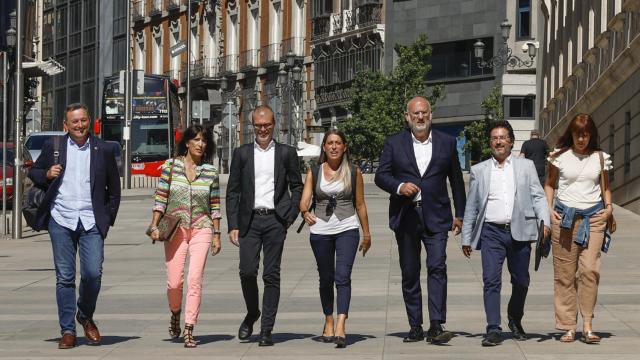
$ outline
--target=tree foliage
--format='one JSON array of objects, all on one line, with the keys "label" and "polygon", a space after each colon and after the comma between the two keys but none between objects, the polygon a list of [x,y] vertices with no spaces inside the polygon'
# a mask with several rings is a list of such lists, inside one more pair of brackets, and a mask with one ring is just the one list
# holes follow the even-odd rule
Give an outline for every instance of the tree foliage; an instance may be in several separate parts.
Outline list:
[{"label": "tree foliage", "polygon": [[405,128],[404,114],[407,101],[414,96],[419,95],[427,97],[433,107],[443,95],[443,86],[439,85],[428,88],[426,83],[427,75],[431,69],[429,58],[431,54],[431,48],[427,43],[426,35],[420,35],[412,45],[397,45],[395,49],[398,55],[397,67],[387,76],[383,72],[359,68],[352,83],[350,91],[350,101],[347,107],[352,116],[339,124],[339,128],[344,132],[350,145],[350,152],[355,159],[377,159],[382,151],[385,138]]},{"label": "tree foliage", "polygon": [[471,122],[465,126],[462,133],[466,138],[464,150],[471,153],[471,159],[477,161],[489,157],[491,153],[487,132],[493,122],[504,120],[503,105],[503,100],[500,86],[497,84],[482,102],[481,105],[484,111],[484,119]]}]

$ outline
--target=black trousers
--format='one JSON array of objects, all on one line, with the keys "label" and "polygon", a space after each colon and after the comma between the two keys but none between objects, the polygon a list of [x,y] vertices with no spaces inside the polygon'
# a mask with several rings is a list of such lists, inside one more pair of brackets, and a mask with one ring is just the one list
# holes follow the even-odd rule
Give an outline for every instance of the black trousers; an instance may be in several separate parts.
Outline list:
[{"label": "black trousers", "polygon": [[244,299],[249,317],[257,318],[259,311],[259,294],[257,279],[261,249],[264,253],[263,262],[263,276],[264,290],[262,307],[261,330],[271,331],[274,325],[278,307],[280,294],[280,268],[284,242],[287,230],[284,224],[277,218],[275,214],[263,215],[254,214],[247,234],[239,239],[240,245],[240,260],[239,271]]},{"label": "black trousers", "polygon": [[399,254],[399,260],[401,269],[403,297],[410,326],[421,326],[423,322],[422,291],[420,282],[421,262],[421,251],[424,244],[426,252],[427,284],[429,321],[446,322],[447,278],[446,251],[448,231],[434,233],[426,229],[421,218],[422,214],[420,208],[414,208],[407,212],[403,218],[401,229],[395,233]]}]

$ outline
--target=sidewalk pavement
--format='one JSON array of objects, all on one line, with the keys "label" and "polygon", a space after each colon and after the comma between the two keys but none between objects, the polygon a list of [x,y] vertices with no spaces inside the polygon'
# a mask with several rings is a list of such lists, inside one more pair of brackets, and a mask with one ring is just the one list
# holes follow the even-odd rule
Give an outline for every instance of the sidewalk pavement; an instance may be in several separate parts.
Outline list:
[{"label": "sidewalk pavement", "polygon": [[[195,335],[200,345],[195,349],[184,349],[182,344],[168,341],[169,312],[167,308],[162,243],[153,245],[143,234],[151,215],[152,189],[125,190],[117,222],[105,242],[104,276],[95,319],[103,335],[103,345],[96,347],[87,345],[79,325],[79,347],[69,350],[57,350],[59,333],[55,296],[55,279],[49,239],[46,233],[25,232],[25,240],[0,240],[0,359],[51,359],[55,358],[110,359],[216,358],[225,359],[348,359],[579,359],[637,359],[640,346],[640,248],[637,235],[640,230],[640,216],[617,207],[615,212],[619,226],[610,253],[603,255],[602,275],[594,328],[603,338],[601,345],[587,345],[579,342],[564,344],[558,342],[559,331],[554,330],[552,268],[551,259],[543,260],[540,272],[534,272],[531,264],[531,282],[523,324],[530,337],[529,341],[517,342],[509,338],[500,347],[483,349],[480,345],[485,325],[482,297],[480,254],[476,251],[468,261],[459,250],[459,236],[450,237],[448,245],[448,320],[445,327],[456,334],[449,344],[438,346],[423,342],[406,344],[401,341],[408,328],[401,291],[401,282],[396,243],[387,225],[387,196],[369,183],[365,189],[373,238],[371,250],[364,259],[359,255],[355,263],[352,279],[353,292],[350,315],[347,324],[348,348],[341,350],[317,341],[324,322],[318,294],[318,277],[315,263],[308,241],[308,228],[300,234],[291,231],[286,242],[282,266],[281,302],[274,332],[275,347],[258,348],[255,335],[250,342],[240,342],[236,337],[238,327],[245,314],[238,274],[238,251],[224,236],[222,253],[208,260],[203,288],[203,301]],[[510,294],[509,277],[503,276],[503,328],[506,329],[506,303]],[[426,271],[422,269],[423,289],[426,289]]]}]

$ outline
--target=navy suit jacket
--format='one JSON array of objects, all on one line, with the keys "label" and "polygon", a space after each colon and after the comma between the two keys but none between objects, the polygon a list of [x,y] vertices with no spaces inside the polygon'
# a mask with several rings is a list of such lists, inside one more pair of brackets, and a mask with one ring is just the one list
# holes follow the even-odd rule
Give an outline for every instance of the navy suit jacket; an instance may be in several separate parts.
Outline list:
[{"label": "navy suit jacket", "polygon": [[[120,182],[119,173],[112,147],[99,138],[90,135],[90,174],[86,174],[90,177],[92,207],[96,225],[102,237],[106,237],[109,227],[114,225],[120,202]],[[66,164],[66,152],[69,135],[60,136],[58,161],[62,166],[63,170],[59,176],[51,180],[47,179],[46,174],[49,168],[55,164],[54,153],[54,139],[47,140],[44,144],[40,155],[28,174],[29,178],[39,187],[47,190],[44,200],[37,212],[37,230],[47,229],[52,204],[64,179]]]},{"label": "navy suit jacket", "polygon": [[395,233],[399,230],[403,214],[412,208],[412,198],[396,194],[400,184],[404,182],[410,182],[416,185],[421,189],[422,203],[422,213],[425,226],[430,232],[441,232],[451,230],[453,220],[451,210],[451,205],[447,189],[447,177],[451,187],[456,218],[463,218],[466,199],[463,179],[458,157],[455,138],[437,130],[432,129],[432,158],[424,174],[420,174],[416,160],[411,132],[406,130],[387,138],[379,162],[375,177],[376,185],[390,194],[389,217],[389,226]]}]

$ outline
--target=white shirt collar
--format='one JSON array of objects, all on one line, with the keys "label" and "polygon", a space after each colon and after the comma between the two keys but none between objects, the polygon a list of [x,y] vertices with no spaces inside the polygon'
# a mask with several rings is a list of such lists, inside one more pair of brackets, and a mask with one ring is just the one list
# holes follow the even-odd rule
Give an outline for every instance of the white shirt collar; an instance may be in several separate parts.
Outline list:
[{"label": "white shirt collar", "polygon": [[414,144],[418,144],[425,145],[432,143],[432,133],[430,130],[428,138],[423,142],[417,139],[413,133],[411,133],[412,139]]},{"label": "white shirt collar", "polygon": [[271,150],[275,145],[275,141],[272,139],[270,143],[268,145],[266,149],[263,149],[254,139],[254,149],[259,149],[257,150],[261,151],[265,152]]},{"label": "white shirt collar", "polygon": [[[511,154],[504,160],[505,165],[511,165],[512,161],[512,158],[513,154]],[[497,160],[492,156],[491,158],[493,167],[495,168],[499,168],[499,164]]]}]

